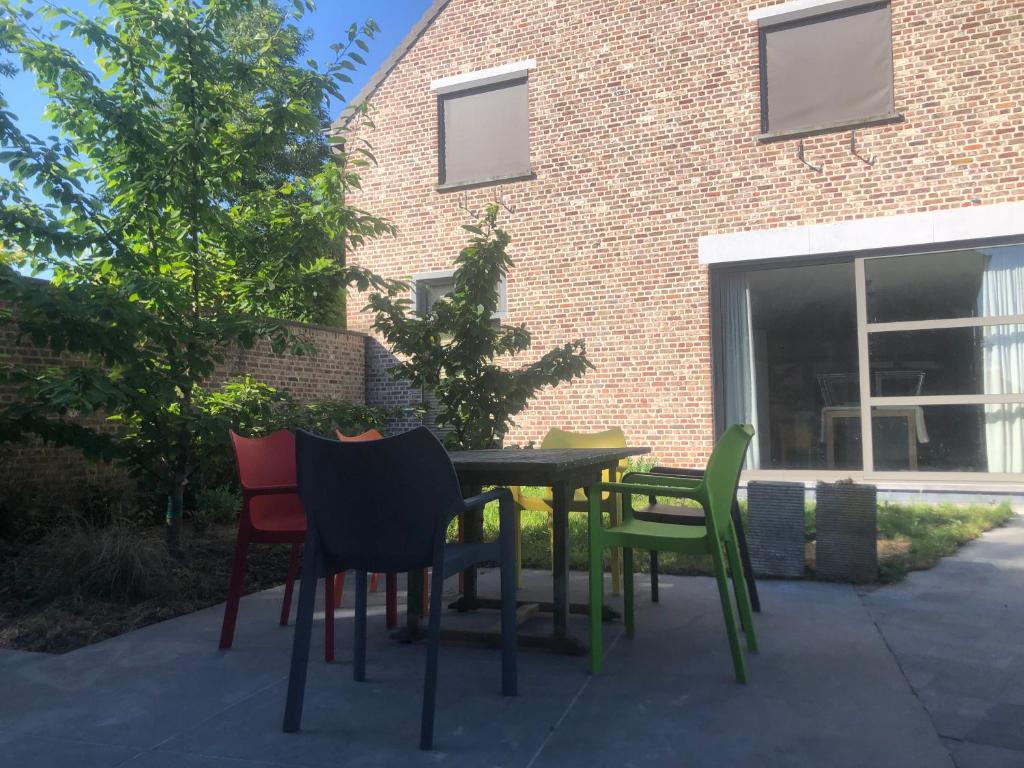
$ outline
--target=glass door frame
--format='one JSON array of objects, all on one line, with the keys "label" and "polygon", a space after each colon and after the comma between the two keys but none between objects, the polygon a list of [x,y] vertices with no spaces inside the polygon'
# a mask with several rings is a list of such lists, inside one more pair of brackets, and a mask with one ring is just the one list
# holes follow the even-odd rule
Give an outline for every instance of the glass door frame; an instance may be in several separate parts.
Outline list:
[{"label": "glass door frame", "polygon": [[880,396],[872,394],[869,340],[870,334],[1014,324],[1024,324],[1024,315],[1012,315],[889,322],[868,322],[866,264],[872,260],[1010,245],[1024,245],[1019,237],[992,239],[935,246],[882,249],[856,256],[838,254],[832,257],[821,255],[779,260],[736,262],[712,269],[709,282],[712,353],[713,409],[716,437],[724,430],[724,377],[721,352],[723,341],[719,315],[720,303],[715,275],[727,272],[748,272],[766,269],[820,265],[844,261],[854,263],[860,409],[862,469],[768,469],[744,470],[743,479],[750,480],[833,481],[848,478],[864,481],[884,481],[888,484],[920,486],[927,485],[975,488],[986,486],[1024,488],[1024,473],[909,470],[875,470],[872,407],[881,405],[910,407],[946,405],[1024,404],[1024,394]]}]

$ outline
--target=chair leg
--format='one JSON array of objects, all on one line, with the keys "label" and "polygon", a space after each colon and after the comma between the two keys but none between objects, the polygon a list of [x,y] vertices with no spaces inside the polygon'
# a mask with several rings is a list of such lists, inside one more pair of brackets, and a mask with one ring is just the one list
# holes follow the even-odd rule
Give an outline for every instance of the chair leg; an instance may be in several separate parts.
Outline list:
[{"label": "chair leg", "polygon": [[522,557],[522,515],[521,510],[517,508],[515,512],[515,583],[517,590],[521,585]]},{"label": "chair leg", "polygon": [[421,719],[421,730],[420,747],[424,750],[432,750],[434,727],[440,639],[440,624],[442,609],[441,603],[443,591],[443,555],[441,559],[435,559],[430,610],[428,636],[428,645]]},{"label": "chair leg", "polygon": [[[502,668],[502,693],[506,696],[513,696],[517,694],[517,614],[516,597],[518,568],[513,569],[513,564],[518,565],[515,549],[520,531],[518,511],[512,508],[512,502],[500,498],[499,503],[500,522],[499,535],[500,560]],[[508,530],[508,522],[512,523],[515,532]]]},{"label": "chair leg", "polygon": [[730,564],[737,604],[746,640],[748,652],[756,652],[757,646],[749,595],[747,591],[747,583],[745,579],[745,571],[742,565],[737,543],[730,539],[726,544],[726,550]]},{"label": "chair leg", "polygon": [[248,546],[248,538],[240,527],[237,539],[228,593],[223,620],[219,646],[222,650],[231,648],[244,581]]},{"label": "chair leg", "polygon": [[286,580],[285,590],[280,618],[280,626],[287,626],[290,612],[294,583],[298,572],[300,544],[293,544],[292,546],[288,569]]},{"label": "chair leg", "polygon": [[589,602],[591,674],[601,673],[603,665],[602,636],[603,600],[603,566],[602,559],[603,551],[599,540],[592,530],[590,537]]},{"label": "chair leg", "polygon": [[757,586],[752,567],[743,524],[739,511],[738,505],[734,505],[733,514],[734,527],[738,548],[753,612],[760,612],[761,608]]},{"label": "chair leg", "polygon": [[[622,550],[616,547],[610,550],[611,568],[611,586],[613,595],[620,595],[622,591]],[[610,527],[616,527],[621,521],[618,503],[618,495],[614,495],[609,511]]]},{"label": "chair leg", "polygon": [[370,575],[370,584],[369,588],[370,592],[377,593],[379,586],[380,573],[375,572]]},{"label": "chair leg", "polygon": [[430,597],[430,581],[429,570],[425,568],[422,573],[422,594],[423,596],[422,603],[425,616],[428,616],[431,608]]},{"label": "chair leg", "polygon": [[659,602],[659,553],[655,550],[650,550],[650,570],[651,592],[651,601],[655,603]]},{"label": "chair leg", "polygon": [[335,577],[331,573],[324,576],[324,585],[325,595],[324,599],[325,611],[325,661],[329,663],[333,662],[335,658],[335,631],[334,612],[336,603],[335,588]]},{"label": "chair leg", "polygon": [[308,531],[305,545],[290,668],[283,728],[284,732],[294,732],[300,729],[308,666],[308,662],[317,584],[318,580],[318,563],[319,553],[314,533]]},{"label": "chair leg", "polygon": [[336,609],[340,609],[342,605],[344,587],[346,575],[346,571],[343,570],[334,575],[334,606]]},{"label": "chair leg", "polygon": [[397,613],[397,574],[393,573],[388,573],[385,578],[386,588],[386,629],[394,629],[397,625],[398,620]]},{"label": "chair leg", "polygon": [[356,571],[355,612],[353,654],[354,652],[353,679],[358,682],[365,681],[366,653],[367,593],[367,573],[363,571]]},{"label": "chair leg", "polygon": [[633,548],[622,548],[623,560],[623,578],[625,625],[627,637],[633,637],[635,633],[635,611],[634,588],[633,555]]},{"label": "chair leg", "polygon": [[720,543],[712,544],[711,551],[713,567],[720,596],[721,605],[734,666],[734,670],[737,682],[746,684],[747,678],[745,659],[740,646],[735,614],[733,610],[729,594],[728,580],[725,571],[725,565]]}]

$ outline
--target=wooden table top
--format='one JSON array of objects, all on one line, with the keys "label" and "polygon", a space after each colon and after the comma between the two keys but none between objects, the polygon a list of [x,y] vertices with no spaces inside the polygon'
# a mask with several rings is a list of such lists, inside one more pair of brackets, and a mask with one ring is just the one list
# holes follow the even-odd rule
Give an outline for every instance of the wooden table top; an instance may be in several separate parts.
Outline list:
[{"label": "wooden table top", "polygon": [[516,484],[543,483],[573,479],[577,474],[598,471],[627,457],[650,453],[650,447],[624,447],[620,448],[554,449],[492,449],[448,452],[460,478],[478,480],[488,484]]}]

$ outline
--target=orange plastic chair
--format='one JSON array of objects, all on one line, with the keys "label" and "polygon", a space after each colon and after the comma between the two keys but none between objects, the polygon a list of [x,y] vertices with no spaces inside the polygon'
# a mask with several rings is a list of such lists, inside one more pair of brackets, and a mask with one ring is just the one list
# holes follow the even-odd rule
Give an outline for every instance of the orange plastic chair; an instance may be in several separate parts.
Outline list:
[{"label": "orange plastic chair", "polygon": [[[284,543],[292,546],[280,621],[280,626],[287,626],[294,585],[298,570],[299,551],[306,535],[306,517],[297,493],[295,438],[289,430],[279,430],[264,437],[252,439],[230,432],[243,499],[230,582],[219,645],[220,649],[230,649],[232,643],[244,581],[248,548],[252,543]],[[325,577],[325,659],[329,662],[334,660],[334,579]]]}]

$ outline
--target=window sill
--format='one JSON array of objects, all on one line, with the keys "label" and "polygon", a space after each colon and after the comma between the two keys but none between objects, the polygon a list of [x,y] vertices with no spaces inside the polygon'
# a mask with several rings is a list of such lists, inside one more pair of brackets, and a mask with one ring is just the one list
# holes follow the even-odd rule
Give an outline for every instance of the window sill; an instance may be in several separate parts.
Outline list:
[{"label": "window sill", "polygon": [[899,113],[890,114],[842,123],[796,130],[786,130],[762,133],[754,138],[760,143],[768,143],[836,132],[843,132],[860,128],[902,122],[906,119]]},{"label": "window sill", "polygon": [[435,190],[439,192],[446,192],[469,189],[513,182],[535,180],[537,177],[535,172],[531,171],[511,175],[473,181],[466,181],[446,183],[440,183],[435,186]]}]

